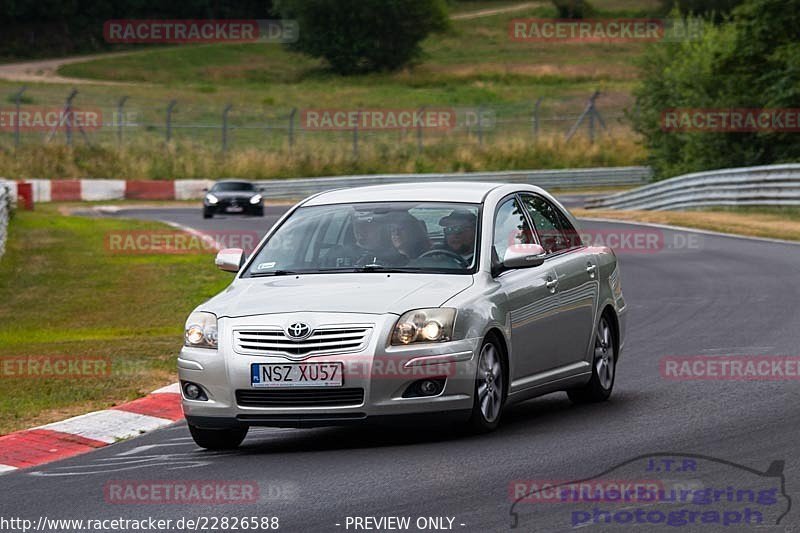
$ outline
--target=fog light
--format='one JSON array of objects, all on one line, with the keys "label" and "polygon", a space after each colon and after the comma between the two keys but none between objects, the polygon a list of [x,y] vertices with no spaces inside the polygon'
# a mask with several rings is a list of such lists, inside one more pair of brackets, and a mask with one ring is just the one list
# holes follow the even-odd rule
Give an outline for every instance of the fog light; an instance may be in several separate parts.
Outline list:
[{"label": "fog light", "polygon": [[205,394],[200,386],[194,383],[190,382],[185,382],[183,385],[183,391],[186,398],[192,400],[208,400]]},{"label": "fog light", "polygon": [[425,395],[433,395],[438,393],[439,387],[437,383],[433,381],[429,380],[425,380],[420,383],[419,387],[420,391]]},{"label": "fog light", "polygon": [[408,386],[403,395],[404,398],[432,397],[441,394],[445,386],[446,381],[446,377],[432,377],[430,378],[422,379],[415,381]]}]

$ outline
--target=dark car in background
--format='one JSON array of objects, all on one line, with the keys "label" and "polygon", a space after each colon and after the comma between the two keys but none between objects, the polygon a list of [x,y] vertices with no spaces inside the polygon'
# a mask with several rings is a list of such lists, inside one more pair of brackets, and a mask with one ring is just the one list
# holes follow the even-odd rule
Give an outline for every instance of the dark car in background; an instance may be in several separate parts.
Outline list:
[{"label": "dark car in background", "polygon": [[203,218],[212,218],[215,214],[260,216],[264,216],[263,198],[255,184],[246,181],[232,180],[218,181],[211,189],[207,190],[203,200]]}]

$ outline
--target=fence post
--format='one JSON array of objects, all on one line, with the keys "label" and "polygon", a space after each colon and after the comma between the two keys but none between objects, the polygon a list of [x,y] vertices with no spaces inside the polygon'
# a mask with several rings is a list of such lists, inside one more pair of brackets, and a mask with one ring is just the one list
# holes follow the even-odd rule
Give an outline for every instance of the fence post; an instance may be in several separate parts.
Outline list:
[{"label": "fence post", "polygon": [[568,141],[572,138],[586,117],[589,116],[589,129],[590,141],[594,143],[594,122],[595,117],[601,125],[603,129],[606,129],[605,123],[599,114],[596,109],[595,102],[601,91],[595,91],[590,97],[586,107],[580,115],[575,123],[567,134],[565,140]]},{"label": "fence post", "polygon": [[73,99],[77,96],[78,92],[76,89],[72,89],[65,102],[64,114],[65,118],[65,126],[66,142],[67,146],[72,146],[72,126],[71,122],[72,108]]},{"label": "fence post", "polygon": [[357,110],[357,119],[353,129],[352,147],[353,151],[353,158],[358,161],[359,157],[358,136],[358,122],[360,119],[361,110]]},{"label": "fence post", "polygon": [[292,108],[289,117],[289,122],[288,137],[290,152],[294,145],[294,125],[295,117],[297,112],[297,108]]},{"label": "fence post", "polygon": [[[423,149],[423,139],[422,122],[421,117],[417,122],[417,141],[418,153],[422,155]],[[426,106],[422,106],[418,112],[422,115],[424,112]]]},{"label": "fence post", "polygon": [[228,115],[233,105],[229,103],[223,110],[222,119],[222,151],[224,155],[227,151],[228,143]]},{"label": "fence post", "polygon": [[20,144],[20,114],[21,102],[22,94],[26,91],[27,87],[23,86],[14,96],[15,102],[15,111],[16,111],[14,127],[14,140],[15,152]]},{"label": "fence post", "polygon": [[595,96],[591,101],[590,120],[590,126],[591,142],[594,142],[594,122],[596,119],[603,130],[607,130],[606,125],[601,115],[597,110],[595,103],[595,99],[601,93],[597,92]]},{"label": "fence post", "polygon": [[534,109],[532,115],[532,134],[535,140],[538,140],[539,135],[540,123],[540,106],[542,101],[542,97],[540,97],[535,101]]},{"label": "fence post", "polygon": [[478,116],[477,117],[477,128],[479,144],[481,147],[483,144],[483,127],[482,120],[483,106],[479,104],[477,112]]},{"label": "fence post", "polygon": [[169,143],[171,139],[172,133],[172,114],[176,105],[177,105],[177,101],[173,99],[169,103],[167,107],[166,114],[166,142]]},{"label": "fence post", "polygon": [[128,99],[128,96],[124,96],[118,101],[117,110],[117,133],[118,147],[121,148],[123,139],[123,127],[125,122],[124,118],[123,109],[125,104]]}]

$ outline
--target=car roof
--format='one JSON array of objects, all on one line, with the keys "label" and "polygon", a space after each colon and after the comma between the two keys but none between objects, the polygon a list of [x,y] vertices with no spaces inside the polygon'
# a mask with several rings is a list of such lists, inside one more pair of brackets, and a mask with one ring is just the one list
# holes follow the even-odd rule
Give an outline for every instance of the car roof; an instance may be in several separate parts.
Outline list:
[{"label": "car roof", "polygon": [[215,184],[233,183],[237,183],[253,185],[253,182],[247,180],[241,179],[223,179],[225,180],[220,180],[215,182]]},{"label": "car roof", "polygon": [[324,192],[310,198],[302,204],[307,206],[365,202],[406,201],[428,201],[466,203],[481,203],[489,192],[505,185],[501,183],[453,181],[445,182],[422,182],[386,184],[333,190]]}]

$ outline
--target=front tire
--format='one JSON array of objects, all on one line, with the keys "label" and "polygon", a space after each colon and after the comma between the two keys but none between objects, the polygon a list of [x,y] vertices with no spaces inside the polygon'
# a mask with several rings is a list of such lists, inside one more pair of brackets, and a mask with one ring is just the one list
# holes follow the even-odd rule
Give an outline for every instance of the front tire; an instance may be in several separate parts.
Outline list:
[{"label": "front tire", "polygon": [[618,352],[609,316],[603,313],[598,323],[595,333],[594,350],[591,379],[588,384],[581,388],[567,391],[568,396],[572,402],[580,404],[606,401],[611,396],[615,378],[616,361]]},{"label": "front tire", "polygon": [[475,383],[474,400],[472,413],[468,422],[469,429],[474,433],[486,433],[494,430],[498,427],[506,399],[508,389],[506,381],[505,363],[500,346],[494,338],[488,337],[484,342],[479,353],[477,373]]},{"label": "front tire", "polygon": [[197,427],[189,424],[190,433],[195,443],[201,447],[210,450],[231,450],[237,448],[247,435],[248,427],[241,428],[221,429],[206,429]]},{"label": "front tire", "polygon": [[213,217],[213,215],[211,212],[203,210],[203,218],[205,219],[209,219]]}]

